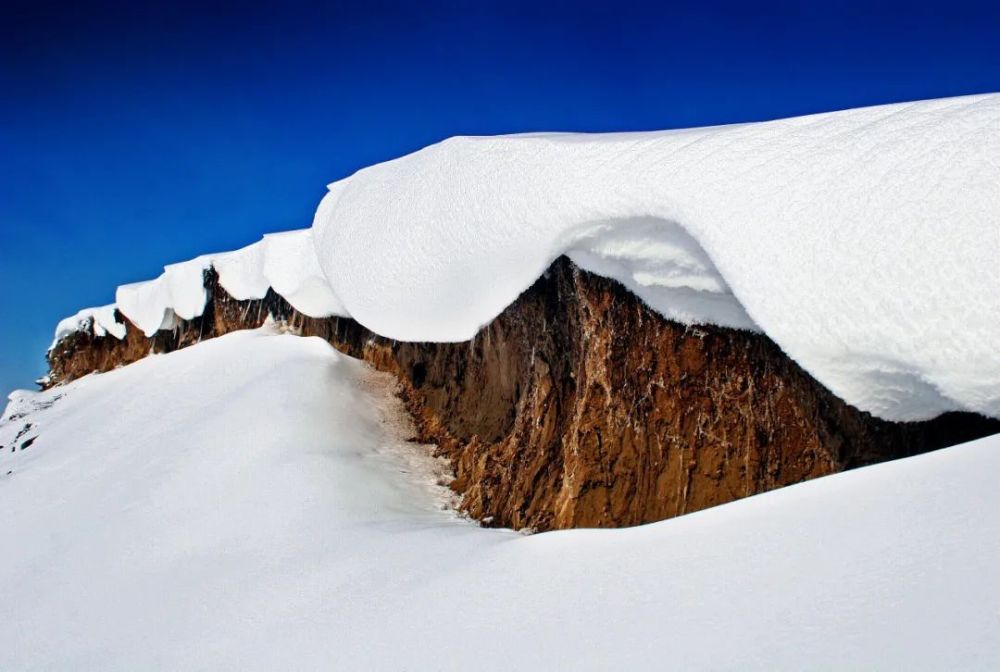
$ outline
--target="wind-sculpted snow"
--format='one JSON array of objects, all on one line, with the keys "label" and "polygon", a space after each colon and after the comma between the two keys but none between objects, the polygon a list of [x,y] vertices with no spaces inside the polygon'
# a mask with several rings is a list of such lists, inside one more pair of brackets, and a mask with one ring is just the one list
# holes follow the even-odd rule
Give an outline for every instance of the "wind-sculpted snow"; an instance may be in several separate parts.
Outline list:
[{"label": "wind-sculpted snow", "polygon": [[317,212],[313,229],[320,264],[350,315],[375,332],[401,340],[462,341],[475,335],[564,253],[584,268],[619,280],[669,319],[763,330],[822,383],[853,405],[890,420],[915,420],[960,408],[1000,417],[1000,260],[1000,95],[983,95],[868,108],[756,124],[651,133],[582,135],[560,134],[454,138],[332,184]]},{"label": "wind-sculpted snow", "polygon": [[272,235],[246,248],[167,266],[159,279],[119,287],[115,306],[87,310],[60,323],[55,340],[91,323],[96,335],[125,336],[114,316],[115,307],[148,335],[202,315],[207,299],[203,273],[213,267],[223,288],[237,300],[259,299],[272,289],[307,316],[349,315],[380,335],[408,341],[460,341],[472,338],[564,253],[585,269],[617,280],[666,317],[687,324],[707,323],[766,332],[782,349],[843,400],[888,420],[917,420],[960,408],[1000,418],[1000,261],[1000,94],[869,108],[757,124],[636,134],[548,134],[452,139],[397,160],[371,167],[333,185],[318,208],[313,229]]},{"label": "wind-sculpted snow", "polygon": [[204,282],[204,273],[210,268],[216,269],[221,286],[237,300],[261,299],[271,288],[300,312],[311,317],[345,316],[346,312],[332,291],[317,261],[311,238],[311,230],[306,229],[266,235],[258,242],[235,251],[211,255],[203,255],[192,260],[166,266],[162,275],[153,280],[120,286],[116,292],[116,303],[97,309],[87,309],[58,323],[54,342],[88,325],[87,318],[93,317],[94,335],[101,336],[110,333],[120,339],[125,337],[125,326],[114,319],[115,307],[149,337],[159,330],[172,328],[178,318],[188,320],[201,316],[208,298]]},{"label": "wind-sculpted snow", "polygon": [[0,670],[802,670],[1000,669],[996,605],[1000,604],[1000,436],[813,481],[661,523],[616,530],[582,529],[525,536],[465,523],[447,510],[440,463],[414,442],[391,383],[317,339],[280,335],[269,329],[234,333],[39,393],[16,392],[0,422]]},{"label": "wind-sculpted snow", "polygon": [[115,303],[100,307],[86,308],[73,315],[62,320],[57,324],[51,349],[61,339],[81,329],[91,329],[95,336],[102,337],[110,334],[119,339],[125,338],[126,326],[115,319]]},{"label": "wind-sculpted snow", "polygon": [[234,299],[242,300],[263,298],[269,287],[285,299],[298,311],[311,317],[344,316],[348,315],[332,291],[318,263],[312,241],[312,233],[309,229],[266,235],[262,241],[237,251],[215,256],[212,263],[219,275],[219,282]]}]

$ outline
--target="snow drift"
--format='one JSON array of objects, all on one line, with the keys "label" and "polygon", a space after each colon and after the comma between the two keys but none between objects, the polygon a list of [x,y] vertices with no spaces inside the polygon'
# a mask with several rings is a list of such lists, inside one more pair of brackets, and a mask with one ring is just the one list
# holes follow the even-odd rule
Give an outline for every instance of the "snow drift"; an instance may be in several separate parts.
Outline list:
[{"label": "snow drift", "polygon": [[649,133],[581,135],[557,134],[453,138],[400,159],[371,167],[333,185],[318,208],[313,228],[319,261],[336,294],[353,318],[379,334],[402,340],[458,341],[468,339],[516,298],[562,253],[586,269],[617,279],[669,319],[763,330],[818,380],[851,404],[890,420],[917,420],[960,408],[1000,418],[1000,261],[1000,95],[984,95],[860,109],[756,124]]},{"label": "snow drift", "polygon": [[104,306],[84,309],[75,314],[60,321],[57,325],[50,350],[61,340],[80,330],[90,329],[95,336],[103,337],[109,334],[120,340],[126,336],[126,326],[115,319],[116,303]]},{"label": "snow drift", "polygon": [[0,425],[0,623],[0,669],[208,669],[504,670],[515,669],[995,669],[999,666],[1000,540],[1000,441],[997,437],[794,486],[670,521],[623,530],[578,530],[527,536],[469,525],[442,510],[432,462],[384,419],[392,394],[369,385],[370,371],[317,339],[242,331],[40,393],[15,393]]},{"label": "snow drift", "polygon": [[[189,320],[202,315],[207,298],[204,282],[204,272],[213,266],[219,276],[219,283],[237,300],[261,299],[271,287],[301,313],[314,317],[323,317],[346,314],[319,267],[309,229],[265,235],[261,241],[232,252],[201,256],[189,261],[166,266],[163,274],[155,280],[120,286],[116,293],[116,307],[149,337],[161,329],[172,329],[176,318]],[[121,339],[125,333],[111,332]]]},{"label": "snow drift", "polygon": [[319,206],[312,229],[273,235],[243,249],[171,265],[156,280],[119,287],[115,305],[83,312],[60,323],[55,340],[86,325],[121,338],[124,330],[114,319],[115,307],[148,335],[201,315],[205,305],[204,271],[214,266],[221,285],[237,300],[262,298],[270,287],[307,317],[350,316],[379,335],[399,340],[450,342],[471,339],[564,253],[583,269],[617,280],[662,315],[687,325],[701,323],[762,331],[836,396],[883,419],[902,421],[926,419],[954,409],[1000,418],[1000,260],[1000,94],[875,107],[763,123],[663,132],[615,134],[547,134],[453,138],[397,160],[373,166],[334,184]]},{"label": "snow drift", "polygon": [[617,282],[583,270],[564,257],[468,343],[405,342],[382,338],[349,318],[304,316],[271,290],[264,299],[236,300],[219,284],[216,271],[206,273],[207,300],[200,316],[148,338],[130,323],[124,339],[96,336],[87,329],[62,339],[48,354],[47,385],[66,383],[97,371],[110,371],[158,353],[171,352],[239,330],[256,329],[271,319],[303,336],[318,336],[336,349],[397,377],[421,441],[435,444],[454,466],[462,510],[491,526],[538,529],[626,526],[664,519],[827,474],[964,442],[1000,431],[1000,421],[968,413],[951,413],[918,423],[889,423],[865,414],[843,402],[807,374],[762,333],[705,325],[693,329],[663,318]]}]

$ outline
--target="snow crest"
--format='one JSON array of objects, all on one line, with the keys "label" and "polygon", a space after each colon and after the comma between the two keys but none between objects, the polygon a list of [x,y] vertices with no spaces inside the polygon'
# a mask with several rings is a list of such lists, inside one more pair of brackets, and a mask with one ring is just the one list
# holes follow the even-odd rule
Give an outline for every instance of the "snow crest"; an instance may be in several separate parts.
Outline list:
[{"label": "snow crest", "polygon": [[584,269],[617,280],[668,319],[763,331],[827,388],[854,406],[890,420],[920,420],[953,410],[969,410],[1000,418],[1000,259],[1000,95],[992,94],[867,108],[762,123],[673,131],[615,134],[543,134],[453,138],[331,184],[310,229],[269,235],[249,247],[168,266],[156,280],[119,287],[115,305],[86,310],[59,323],[55,341],[92,323],[95,334],[124,337],[124,327],[113,320],[116,307],[148,336],[202,314],[207,299],[203,272],[214,267],[222,287],[238,300],[261,299],[271,287],[301,313],[314,317],[351,316],[376,333],[403,341],[467,341],[511,303],[563,253]]},{"label": "snow crest", "polygon": [[379,334],[401,340],[466,341],[514,300],[562,253],[582,267],[620,281],[668,319],[762,330],[823,384],[851,404],[889,420],[918,420],[960,408],[1000,418],[1000,260],[1000,95],[993,94],[875,107],[760,123],[678,131],[617,134],[547,134],[452,138],[402,158],[365,169],[333,185],[317,210],[313,228],[319,263],[348,313]]},{"label": "snow crest", "polygon": [[218,273],[220,285],[237,300],[263,299],[271,288],[302,314],[319,318],[347,314],[332,290],[316,258],[311,229],[305,229],[265,235],[261,241],[235,251],[201,256],[191,260],[166,266],[163,274],[153,280],[123,285],[116,290],[116,303],[99,308],[89,308],[61,321],[57,327],[53,344],[76,331],[92,328],[95,335],[104,336],[107,332],[119,339],[125,338],[126,326],[113,318],[116,308],[149,337],[162,329],[173,329],[178,319],[189,320],[202,315],[208,297],[204,284],[204,273],[212,267]]},{"label": "snow crest", "polygon": [[94,335],[100,337],[110,334],[119,339],[123,339],[127,333],[125,324],[117,321],[115,317],[116,304],[111,304],[104,306],[84,309],[75,314],[60,321],[57,325],[50,350],[62,339],[78,331],[90,329]]}]

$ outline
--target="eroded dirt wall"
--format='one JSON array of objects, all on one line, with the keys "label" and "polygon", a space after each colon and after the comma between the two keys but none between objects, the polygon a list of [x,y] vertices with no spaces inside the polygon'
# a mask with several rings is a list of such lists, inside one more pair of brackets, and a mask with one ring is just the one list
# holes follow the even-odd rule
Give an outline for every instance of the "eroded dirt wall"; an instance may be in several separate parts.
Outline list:
[{"label": "eroded dirt wall", "polygon": [[416,420],[420,441],[434,443],[453,463],[463,509],[487,525],[543,530],[587,526],[623,526],[663,519],[842,470],[924,451],[1000,431],[1000,422],[969,414],[949,414],[925,423],[888,423],[861,412],[828,393],[764,335],[715,327],[686,327],[663,319],[617,283],[579,270],[562,257],[528,290],[470,342],[454,344],[398,342],[378,337],[348,318],[305,318],[272,292],[261,301],[235,301],[219,286],[212,271],[205,276],[210,298],[203,317],[147,339],[130,323],[125,341],[81,333],[63,340],[49,355],[53,384],[131,362],[151,352],[165,352],[234,330],[260,326],[268,314],[400,378],[402,396]]}]

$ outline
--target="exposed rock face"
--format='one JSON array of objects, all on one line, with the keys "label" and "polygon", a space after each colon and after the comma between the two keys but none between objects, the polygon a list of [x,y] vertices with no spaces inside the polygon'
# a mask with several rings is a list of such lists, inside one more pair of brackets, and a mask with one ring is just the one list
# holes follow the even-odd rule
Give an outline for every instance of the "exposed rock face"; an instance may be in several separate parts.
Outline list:
[{"label": "exposed rock face", "polygon": [[434,442],[452,461],[464,510],[485,524],[542,530],[586,526],[625,526],[667,518],[816,477],[1000,432],[1000,422],[969,414],[950,414],[925,423],[887,423],[850,407],[818,384],[764,335],[713,327],[687,327],[662,319],[616,283],[581,271],[563,258],[471,342],[454,344],[398,342],[378,337],[348,318],[305,318],[272,292],[261,301],[235,301],[219,287],[212,272],[205,275],[210,298],[203,317],[147,339],[131,323],[124,341],[80,333],[63,340],[50,354],[51,380],[56,383],[133,361],[151,352],[164,352],[234,330],[259,326],[269,314],[399,377],[402,395],[415,418],[421,442]]}]

